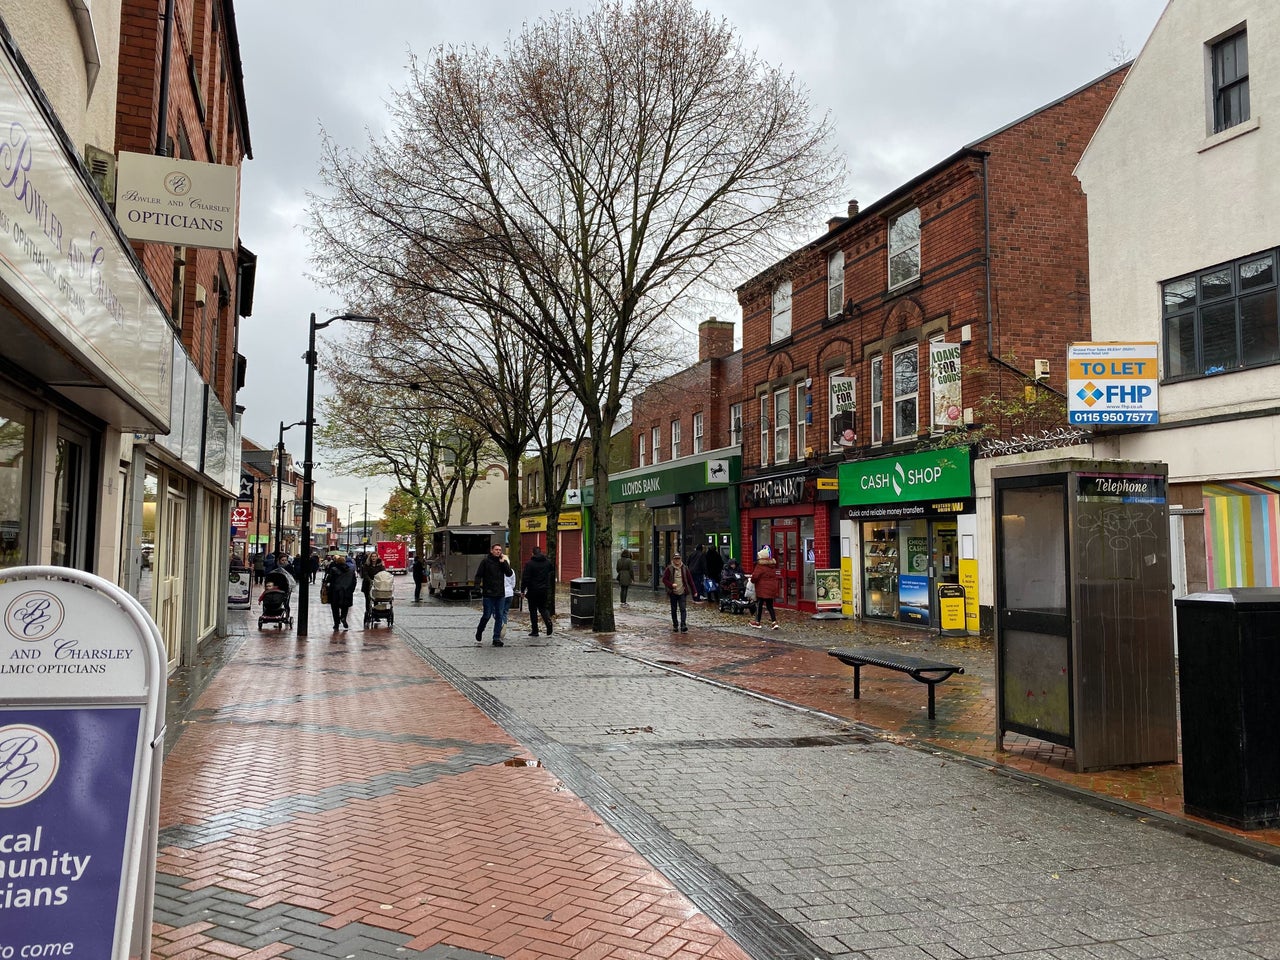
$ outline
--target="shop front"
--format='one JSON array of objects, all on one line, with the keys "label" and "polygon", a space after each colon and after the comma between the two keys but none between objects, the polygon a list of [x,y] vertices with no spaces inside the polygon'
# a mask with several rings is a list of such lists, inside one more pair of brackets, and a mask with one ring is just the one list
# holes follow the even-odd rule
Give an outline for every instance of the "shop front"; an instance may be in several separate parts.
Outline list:
[{"label": "shop front", "polygon": [[[555,558],[557,566],[556,580],[564,582],[584,575],[584,526],[582,509],[576,508],[558,514]],[[530,559],[535,546],[548,553],[547,518],[546,512],[521,516],[520,521],[520,554],[519,562],[522,566]]]},{"label": "shop front", "polygon": [[657,466],[634,469],[615,475],[609,480],[613,519],[613,565],[625,549],[633,561],[634,583],[658,587],[662,571],[676,551],[689,555],[700,543],[736,556],[738,521],[737,501],[731,493],[741,474],[741,455],[717,456],[714,451],[705,456],[689,457]]},{"label": "shop front", "polygon": [[[853,566],[862,618],[897,621],[922,626],[938,626],[938,587],[945,584],[962,585],[967,592],[976,589],[976,521],[970,452],[966,446],[839,465],[840,521],[857,555]],[[976,609],[977,596],[965,600]]]},{"label": "shop front", "polygon": [[766,545],[771,550],[783,582],[777,605],[803,609],[814,609],[817,598],[816,571],[830,568],[833,556],[832,521],[833,491],[828,490],[816,471],[806,470],[758,476],[742,483],[739,489],[739,499],[750,548],[743,566],[753,570],[756,557]]}]

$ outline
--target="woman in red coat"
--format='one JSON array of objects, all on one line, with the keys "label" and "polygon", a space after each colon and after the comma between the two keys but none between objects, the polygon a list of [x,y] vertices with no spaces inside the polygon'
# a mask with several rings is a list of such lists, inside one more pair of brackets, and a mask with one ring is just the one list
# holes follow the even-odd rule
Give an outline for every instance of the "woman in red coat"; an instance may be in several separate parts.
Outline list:
[{"label": "woman in red coat", "polygon": [[779,629],[773,604],[780,592],[781,580],[776,561],[771,555],[758,559],[750,578],[754,585],[758,606],[755,619],[751,621],[751,626],[758,628],[762,626],[763,611],[767,609],[771,619],[772,629]]}]

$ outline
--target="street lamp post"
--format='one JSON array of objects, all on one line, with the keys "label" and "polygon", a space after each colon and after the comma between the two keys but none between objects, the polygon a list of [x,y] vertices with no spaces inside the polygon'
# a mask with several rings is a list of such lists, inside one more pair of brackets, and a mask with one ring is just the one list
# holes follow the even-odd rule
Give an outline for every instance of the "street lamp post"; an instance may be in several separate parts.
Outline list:
[{"label": "street lamp post", "polygon": [[300,421],[286,425],[281,420],[277,450],[276,494],[275,529],[275,551],[277,555],[283,551],[283,507],[282,490],[284,474],[284,458],[285,454],[284,441],[284,432],[292,427],[304,425],[304,421]]},{"label": "street lamp post", "polygon": [[363,522],[362,549],[367,555],[367,547],[370,541],[369,535],[368,514],[368,488],[366,487],[364,491],[364,517]]},{"label": "street lamp post", "polygon": [[[313,312],[310,316],[308,349],[304,357],[307,367],[306,411],[303,473],[303,493],[301,547],[309,570],[311,545],[311,519],[313,500],[313,447],[315,374],[317,365],[316,342],[316,332],[339,320],[378,324],[380,318],[348,313],[335,316],[318,323]],[[298,590],[297,637],[307,636],[308,623],[309,576],[300,576],[298,580]]]},{"label": "street lamp post", "polygon": [[348,504],[348,520],[346,530],[346,550],[349,555],[351,551],[351,533],[352,513],[354,504]]}]

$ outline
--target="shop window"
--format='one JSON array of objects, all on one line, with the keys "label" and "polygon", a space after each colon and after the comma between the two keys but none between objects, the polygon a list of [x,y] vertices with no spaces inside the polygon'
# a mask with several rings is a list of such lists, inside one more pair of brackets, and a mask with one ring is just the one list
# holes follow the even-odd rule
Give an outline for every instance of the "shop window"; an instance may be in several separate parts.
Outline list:
[{"label": "shop window", "polygon": [[80,569],[85,566],[85,520],[87,512],[85,472],[87,464],[86,442],[60,435],[57,439],[55,471],[53,492],[54,510],[51,549],[51,565]]},{"label": "shop window", "polygon": [[788,389],[783,389],[775,392],[774,397],[774,463],[783,463],[791,459],[790,434],[791,413],[790,408],[790,394]]},{"label": "shop window", "polygon": [[917,436],[918,424],[918,345],[914,344],[893,353],[893,425],[895,442],[913,439]]},{"label": "shop window", "polygon": [[0,399],[0,565],[8,566],[21,565],[27,561],[27,540],[29,529],[27,509],[30,494],[29,479],[31,459],[33,419],[30,411]]}]

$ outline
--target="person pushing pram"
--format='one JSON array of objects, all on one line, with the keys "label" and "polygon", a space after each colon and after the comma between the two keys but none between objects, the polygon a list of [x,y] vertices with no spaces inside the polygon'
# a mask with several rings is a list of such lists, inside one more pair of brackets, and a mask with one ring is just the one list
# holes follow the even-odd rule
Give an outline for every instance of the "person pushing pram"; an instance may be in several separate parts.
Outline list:
[{"label": "person pushing pram", "polygon": [[273,623],[280,629],[293,626],[293,622],[290,599],[296,582],[282,566],[264,574],[264,589],[258,599],[262,611],[258,619],[258,629],[261,630],[266,623]]}]

